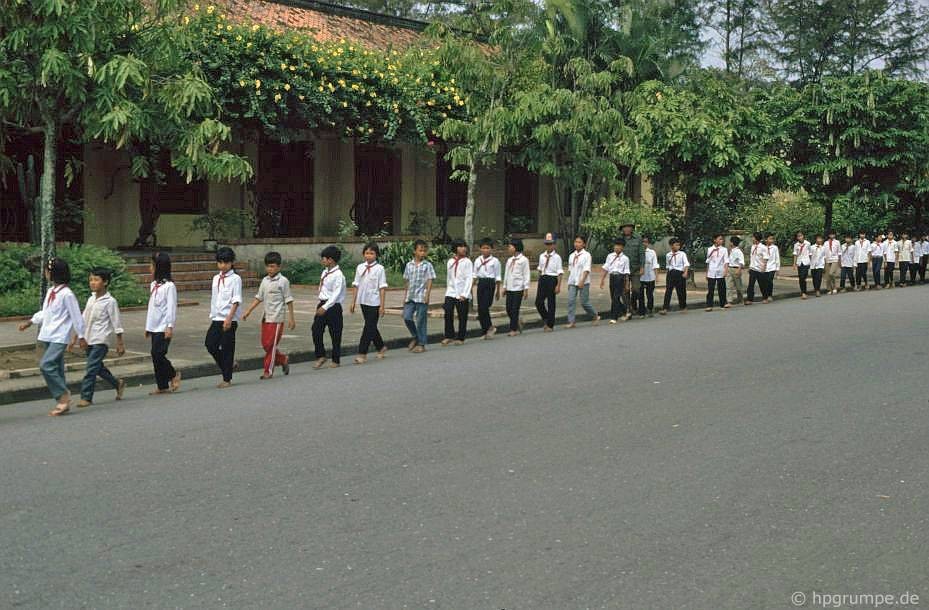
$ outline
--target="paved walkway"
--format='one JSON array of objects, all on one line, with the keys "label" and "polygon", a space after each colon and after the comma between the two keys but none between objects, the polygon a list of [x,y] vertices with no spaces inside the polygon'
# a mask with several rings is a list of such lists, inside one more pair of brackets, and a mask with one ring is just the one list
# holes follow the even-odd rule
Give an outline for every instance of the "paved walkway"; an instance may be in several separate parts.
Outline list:
[{"label": "paved walkway", "polygon": [[[198,305],[179,308],[177,325],[169,356],[186,379],[217,374],[216,366],[202,344],[207,327],[210,296],[208,292],[183,292],[181,300],[196,301]],[[111,368],[115,375],[127,378],[130,388],[153,383],[150,359],[138,357],[149,352],[149,343],[143,336],[146,311],[123,312],[127,356],[123,366],[117,358]],[[297,329],[284,335],[283,350],[289,353],[294,363],[313,359],[310,330],[316,302],[316,287],[296,286],[294,290]],[[240,324],[237,333],[237,359],[241,365],[239,375],[257,375],[262,366],[263,352],[260,347],[259,329],[260,313],[259,308],[248,321]],[[0,371],[0,405],[47,397],[47,391],[41,376],[8,379],[9,371]],[[391,349],[404,347],[409,340],[409,334],[399,313],[403,296],[403,289],[392,289],[387,292],[387,307],[393,310],[380,321],[380,331]],[[351,364],[350,358],[356,351],[363,323],[361,314],[349,315],[346,309],[343,337],[343,364]],[[21,334],[17,329],[18,322],[0,322],[0,347],[27,344],[35,339],[37,331],[32,329]],[[443,328],[441,305],[444,298],[444,288],[436,288],[432,294],[433,312],[429,322],[430,342],[440,341]],[[784,276],[776,280],[775,294],[779,299],[799,295],[796,279],[789,276],[793,270],[785,269]],[[539,317],[534,308],[535,282],[530,288],[530,298],[524,301],[523,318],[527,328],[539,328]],[[603,312],[609,309],[609,289],[600,290],[598,273],[592,285],[591,299],[598,311]],[[705,282],[702,272],[697,271],[697,289],[688,289],[688,302],[691,308],[702,308],[705,295]],[[567,308],[566,290],[562,289],[557,306],[559,324],[564,321]],[[493,314],[497,325],[502,326],[506,319],[502,300],[494,305]],[[664,293],[664,277],[661,273],[655,293],[656,308],[660,306]],[[469,330],[473,337],[481,334],[476,319],[476,308],[472,308]],[[75,390],[82,375],[81,369],[67,373],[67,380]],[[103,391],[96,400],[112,401],[111,391]],[[579,315],[579,323],[584,323],[586,316]],[[676,307],[676,298],[671,305]]]}]

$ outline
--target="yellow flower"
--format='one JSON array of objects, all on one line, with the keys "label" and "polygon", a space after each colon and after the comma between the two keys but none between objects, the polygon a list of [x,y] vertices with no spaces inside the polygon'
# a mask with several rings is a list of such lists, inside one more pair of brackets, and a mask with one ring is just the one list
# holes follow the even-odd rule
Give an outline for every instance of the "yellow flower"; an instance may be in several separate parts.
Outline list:
[{"label": "yellow flower", "polygon": [[458,103],[459,106],[462,106],[466,103],[462,100],[459,100]]},{"label": "yellow flower", "polygon": [[372,102],[371,101],[367,101],[365,104],[366,107],[370,107],[372,104]]},{"label": "yellow flower", "polygon": [[193,10],[195,11],[199,11],[200,9],[200,5],[198,4],[194,4],[193,6]]},{"label": "yellow flower", "polygon": [[243,39],[244,38],[240,35],[237,35],[235,39],[237,42],[241,42]]},{"label": "yellow flower", "polygon": [[212,14],[214,12],[215,8],[213,5],[209,5],[208,7],[207,5],[207,12],[208,14]]},{"label": "yellow flower", "polygon": [[234,28],[230,25],[227,25],[226,28],[227,31],[232,31],[233,29]]},{"label": "yellow flower", "polygon": [[320,92],[324,91],[324,88],[321,84],[318,88],[318,89]]},{"label": "yellow flower", "polygon": [[190,22],[190,18],[189,16],[185,16],[183,20],[185,25],[188,25]]},{"label": "yellow flower", "polygon": [[443,112],[442,114],[441,112],[441,116],[444,118],[447,118],[448,117],[447,113]]},{"label": "yellow flower", "polygon": [[337,81],[340,87],[345,87],[346,83],[347,82],[343,79],[340,79]]},{"label": "yellow flower", "polygon": [[286,70],[288,66],[287,65],[286,63],[283,63],[280,65],[281,69],[282,70]]},{"label": "yellow flower", "polygon": [[246,86],[246,82],[245,80],[241,80],[240,79],[239,84],[241,87],[245,87]]},{"label": "yellow flower", "polygon": [[431,100],[427,101],[427,103],[428,106],[433,106],[435,105],[435,101],[434,100]]},{"label": "yellow flower", "polygon": [[274,100],[276,101],[280,101],[282,98],[281,94],[280,93],[276,93],[274,96]]},{"label": "yellow flower", "polygon": [[372,98],[376,98],[377,96],[376,92],[372,91],[370,93],[370,97]]},{"label": "yellow flower", "polygon": [[252,24],[251,30],[254,32],[258,31],[260,29],[260,25],[258,24],[254,24],[253,26]]},{"label": "yellow flower", "polygon": [[256,89],[260,89],[262,82],[261,84],[261,80],[256,79],[254,83]]},{"label": "yellow flower", "polygon": [[252,42],[248,42],[246,45],[246,47],[247,49],[252,47],[253,43]]},{"label": "yellow flower", "polygon": [[305,98],[305,96],[301,94],[302,95],[298,95],[299,100],[303,101]]},{"label": "yellow flower", "polygon": [[343,101],[342,104],[343,107],[346,108],[348,107],[348,105],[347,101]]},{"label": "yellow flower", "polygon": [[359,86],[355,83],[354,82],[351,86],[351,89],[357,91],[359,88]]},{"label": "yellow flower", "polygon": [[368,128],[368,133],[373,133],[374,129],[372,128]]},{"label": "yellow flower", "polygon": [[296,66],[294,65],[290,65],[289,68],[289,70],[293,72],[294,71],[296,70]]},{"label": "yellow flower", "polygon": [[285,83],[283,87],[285,91],[289,91],[291,88],[290,84],[289,83]]},{"label": "yellow flower", "polygon": [[335,87],[331,84],[333,83],[328,83],[328,87],[331,93],[335,91]]}]

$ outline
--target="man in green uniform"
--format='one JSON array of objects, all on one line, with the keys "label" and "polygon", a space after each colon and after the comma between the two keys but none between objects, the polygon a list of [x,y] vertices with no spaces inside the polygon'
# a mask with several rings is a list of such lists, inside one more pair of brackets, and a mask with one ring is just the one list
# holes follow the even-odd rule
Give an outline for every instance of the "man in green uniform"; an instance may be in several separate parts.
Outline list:
[{"label": "man in green uniform", "polygon": [[634,234],[635,224],[630,222],[625,222],[620,225],[622,236],[626,243],[624,252],[629,259],[630,271],[631,306],[630,313],[635,313],[641,316],[645,316],[644,305],[639,298],[640,284],[640,277],[643,272],[644,258],[644,246],[639,235]]}]

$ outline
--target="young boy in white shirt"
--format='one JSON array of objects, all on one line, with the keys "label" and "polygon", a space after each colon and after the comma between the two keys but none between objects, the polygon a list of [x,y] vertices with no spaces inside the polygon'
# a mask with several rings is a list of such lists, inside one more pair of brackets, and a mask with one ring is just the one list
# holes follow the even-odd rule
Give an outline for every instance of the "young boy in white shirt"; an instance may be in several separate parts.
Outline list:
[{"label": "young boy in white shirt", "polygon": [[797,270],[799,283],[801,294],[801,299],[807,299],[807,282],[810,266],[810,242],[806,240],[802,232],[797,232],[795,242],[793,246],[793,268]]},{"label": "young boy in white shirt", "polygon": [[908,283],[908,278],[909,270],[913,260],[913,242],[909,239],[909,235],[905,230],[901,234],[899,258],[899,280],[896,286],[905,287]]},{"label": "young boy in white shirt", "polygon": [[820,297],[822,293],[822,280],[825,267],[825,247],[823,235],[817,234],[814,238],[814,243],[810,248],[811,254],[810,258],[811,262],[811,275],[815,297]]},{"label": "young boy in white shirt", "polygon": [[742,270],[745,266],[745,259],[744,254],[740,247],[741,239],[737,236],[730,237],[729,261],[728,271],[729,275],[727,300],[729,304],[743,302],[743,293]]},{"label": "young boy in white shirt", "polygon": [[476,293],[477,298],[478,318],[483,334],[483,340],[491,339],[496,333],[496,328],[493,326],[490,311],[492,305],[495,300],[499,300],[502,282],[502,278],[500,261],[492,255],[493,239],[483,238],[479,246],[481,254],[473,261]]},{"label": "young boy in white shirt", "polygon": [[592,265],[592,259],[590,254],[586,249],[586,238],[579,235],[574,240],[575,251],[569,256],[568,263],[569,267],[568,288],[568,311],[566,328],[570,329],[576,327],[575,316],[577,298],[580,298],[582,309],[591,317],[593,326],[599,323],[600,317],[590,301],[590,276]]},{"label": "young boy in white shirt", "polygon": [[894,288],[894,274],[897,262],[899,251],[899,244],[895,238],[893,231],[888,231],[887,236],[883,243],[883,251],[885,267],[884,286],[888,288]]},{"label": "young boy in white shirt", "polygon": [[521,239],[515,238],[510,240],[508,247],[509,257],[506,263],[506,271],[504,279],[504,285],[506,296],[506,309],[509,319],[509,329],[508,336],[515,336],[521,332],[520,310],[523,299],[527,297],[531,274],[529,259],[523,254],[524,246]]},{"label": "young boy in white shirt", "polygon": [[[93,403],[95,385],[97,376],[111,385],[116,391],[116,400],[122,400],[125,388],[125,379],[116,379],[103,363],[109,349],[110,335],[116,335],[116,353],[121,357],[125,352],[119,306],[116,300],[107,290],[112,276],[109,270],[95,267],[89,274],[89,285],[91,292],[83,312],[85,339],[88,346],[86,353],[87,358],[86,371],[81,386],[81,400],[77,403],[77,407],[87,407]],[[73,339],[68,351],[73,349],[75,343]]]},{"label": "young boy in white shirt", "polygon": [[870,241],[867,239],[865,231],[859,231],[858,235],[858,239],[855,243],[856,250],[855,259],[855,287],[856,291],[865,290],[869,289],[867,281],[867,270],[871,245]]},{"label": "young boy in white shirt", "polygon": [[756,282],[762,293],[762,299],[766,293],[765,284],[765,275],[769,256],[767,247],[762,241],[764,236],[759,231],[752,234],[752,245],[750,250],[749,271],[749,279],[745,303],[745,305],[751,305],[754,301]]},{"label": "young boy in white shirt", "polygon": [[885,246],[883,242],[883,235],[876,234],[869,250],[869,262],[871,266],[872,274],[872,283],[875,289],[879,290],[882,289],[881,275],[883,267],[884,255]]},{"label": "young boy in white shirt", "polygon": [[929,233],[924,233],[921,240],[921,254],[919,266],[919,270],[920,284],[924,284],[927,267],[929,264]]},{"label": "young boy in white shirt", "polygon": [[285,319],[285,309],[289,315],[289,329],[293,331],[296,327],[293,301],[289,280],[281,274],[282,257],[278,252],[272,251],[265,254],[264,261],[267,275],[263,278],[250,306],[243,314],[242,319],[244,322],[259,304],[264,304],[264,314],[261,320],[261,344],[265,354],[261,381],[272,378],[275,366],[280,365],[285,376],[290,372],[288,356],[278,348],[283,335]]},{"label": "young boy in white shirt", "polygon": [[[452,245],[454,254],[447,262],[447,284],[443,308],[444,312],[445,331],[441,346],[447,346],[453,343],[457,345],[463,345],[466,337],[468,316],[474,273],[472,262],[468,257],[468,247],[463,240],[455,240]],[[455,316],[457,312],[458,326],[456,332],[455,325]]]},{"label": "young boy in white shirt", "polygon": [[341,257],[341,249],[331,245],[324,248],[320,254],[321,263],[324,269],[321,275],[318,293],[318,302],[311,330],[314,346],[316,360],[312,368],[321,369],[327,362],[323,336],[326,329],[328,329],[332,345],[330,369],[340,367],[341,341],[343,326],[343,306],[346,290],[345,277],[338,264]]},{"label": "young boy in white shirt", "polygon": [[[651,246],[651,238],[644,235],[641,238],[644,254],[643,258],[642,275],[640,276],[638,298],[637,297],[638,311],[639,317],[652,317],[654,308],[654,293],[657,276],[657,272],[660,268],[656,251]],[[635,270],[630,268],[630,281]],[[631,280],[630,283],[635,284]]]},{"label": "young boy in white shirt", "polygon": [[712,311],[714,300],[714,290],[718,293],[719,306],[725,309],[730,307],[726,299],[726,275],[728,274],[729,254],[723,244],[724,239],[721,233],[713,236],[713,246],[707,249],[706,264],[706,278],[707,284],[706,311]]},{"label": "young boy in white shirt", "polygon": [[357,266],[353,283],[354,289],[350,313],[354,314],[356,305],[360,305],[364,321],[364,325],[360,339],[356,356],[354,360],[355,364],[363,364],[367,362],[367,356],[369,348],[372,342],[377,353],[377,359],[384,359],[387,349],[378,328],[378,322],[385,312],[386,290],[388,286],[385,268],[377,261],[380,253],[377,243],[372,242],[365,245],[363,252],[364,261]]},{"label": "young boy in white shirt", "polygon": [[622,238],[617,238],[614,243],[614,251],[608,254],[602,267],[603,271],[600,283],[600,290],[604,288],[607,277],[609,277],[609,288],[611,301],[610,318],[609,324],[616,324],[620,317],[627,321],[631,314],[630,308],[631,306],[628,294],[630,287],[629,276],[630,272],[628,256],[623,253],[626,241]]},{"label": "young boy in white shirt", "polygon": [[[848,292],[854,284],[854,271],[856,266],[856,262],[857,247],[850,233],[845,233],[840,258],[841,268],[840,289],[844,292]],[[846,278],[848,281],[848,287],[846,287]]]},{"label": "young boy in white shirt", "polygon": [[824,272],[826,293],[837,294],[837,288],[836,283],[840,275],[841,244],[837,238],[835,230],[829,230],[828,239],[825,243],[825,265]]},{"label": "young boy in white shirt", "polygon": [[205,346],[219,368],[223,379],[216,387],[222,389],[230,387],[235,366],[235,337],[240,315],[239,310],[242,300],[242,278],[236,274],[233,268],[235,257],[233,250],[227,247],[217,249],[216,257],[218,273],[213,277],[210,315],[211,323],[205,339]]},{"label": "young boy in white shirt", "polygon": [[672,237],[669,242],[671,249],[666,255],[666,288],[663,307],[659,312],[662,316],[667,314],[671,304],[672,292],[676,291],[680,311],[685,314],[687,308],[686,299],[686,281],[689,270],[689,262],[686,254],[680,250],[682,244],[678,238]]},{"label": "young boy in white shirt", "polygon": [[765,276],[765,284],[762,288],[767,290],[763,303],[770,303],[773,299],[774,282],[776,277],[777,272],[780,268],[780,255],[779,248],[776,244],[774,235],[769,233],[766,238],[766,242],[768,253],[768,258]]},{"label": "young boy in white shirt", "polygon": [[544,238],[545,251],[539,256],[538,269],[539,277],[535,304],[544,325],[544,332],[553,332],[556,310],[556,295],[560,293],[561,278],[564,272],[561,256],[555,251],[555,234],[547,233]]}]

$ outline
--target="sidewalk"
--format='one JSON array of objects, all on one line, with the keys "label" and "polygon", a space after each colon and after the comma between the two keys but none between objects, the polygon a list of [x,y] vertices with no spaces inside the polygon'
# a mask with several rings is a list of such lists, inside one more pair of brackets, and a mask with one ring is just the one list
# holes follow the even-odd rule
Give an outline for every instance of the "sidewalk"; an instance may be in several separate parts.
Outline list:
[{"label": "sidewalk", "polygon": [[[206,376],[219,376],[216,366],[203,345],[208,323],[210,292],[184,292],[181,299],[199,302],[194,306],[178,308],[177,325],[168,356],[185,379]],[[151,362],[147,355],[150,349],[149,341],[144,338],[145,311],[129,311],[122,315],[127,355],[119,359],[111,349],[113,375],[127,379],[127,398],[131,399],[140,386],[154,385]],[[310,328],[316,305],[316,286],[294,286],[297,329],[285,332],[282,347],[294,364],[314,360]],[[261,311],[259,307],[246,322],[240,322],[236,338],[236,357],[240,365],[237,377],[257,377],[262,367],[263,352],[260,347],[260,327]],[[387,292],[387,313],[379,324],[380,331],[391,352],[387,357],[408,357],[405,349],[410,337],[399,312],[402,307],[403,289],[392,289]],[[49,398],[42,376],[11,377],[11,370],[0,370],[0,405]],[[350,316],[346,303],[342,347],[344,365],[351,366],[363,325],[360,311]],[[430,350],[442,339],[443,325],[441,305],[444,299],[444,286],[433,290],[430,305],[429,334]],[[18,321],[0,322],[0,348],[32,343],[38,333],[34,328],[22,333],[17,330]],[[800,296],[793,269],[783,269],[785,275],[775,280],[775,298],[780,299]],[[536,287],[534,281],[524,302],[521,317],[526,329],[540,328],[541,324],[534,306]],[[591,282],[591,301],[606,321],[609,304],[609,288],[599,290],[599,270]],[[698,289],[689,286],[688,297],[689,310],[703,311],[706,288],[703,271],[696,271]],[[558,324],[565,323],[567,308],[567,292],[563,284],[557,303]],[[66,377],[76,397],[83,371],[82,367],[71,367]],[[498,328],[502,330],[507,321],[502,299],[493,306],[492,315]],[[664,274],[659,274],[655,293],[656,312],[661,305],[664,294]],[[469,338],[481,335],[476,318],[476,307],[472,305],[469,326]],[[97,401],[113,401],[113,394],[108,387],[98,386]],[[578,323],[585,324],[588,318],[578,306]],[[245,308],[250,304],[252,294],[245,293]],[[505,333],[500,333],[495,340],[506,340]],[[635,319],[624,323],[647,323]],[[676,310],[676,297],[672,302],[672,310]],[[742,282],[747,287],[747,272]],[[327,350],[330,339],[326,334]]]}]

